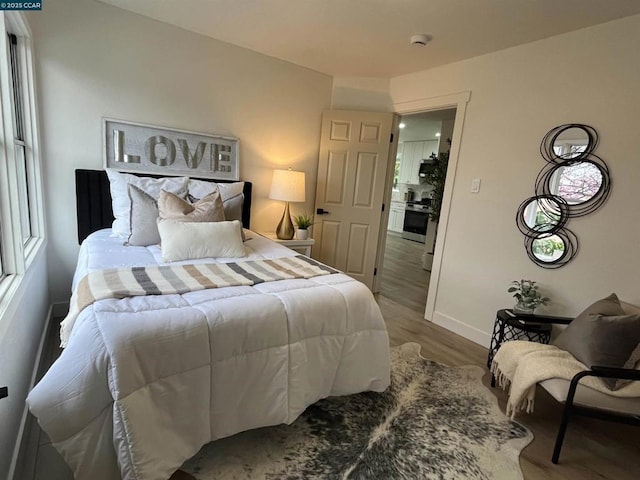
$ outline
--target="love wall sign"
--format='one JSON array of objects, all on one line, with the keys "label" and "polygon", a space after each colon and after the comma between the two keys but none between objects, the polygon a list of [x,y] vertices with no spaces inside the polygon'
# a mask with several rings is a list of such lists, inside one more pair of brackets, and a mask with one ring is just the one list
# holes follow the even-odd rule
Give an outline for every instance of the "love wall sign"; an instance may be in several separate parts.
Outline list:
[{"label": "love wall sign", "polygon": [[104,164],[106,168],[111,168],[121,171],[167,175],[181,175],[224,180],[239,180],[238,142],[237,138],[199,133],[104,118],[103,122]]}]

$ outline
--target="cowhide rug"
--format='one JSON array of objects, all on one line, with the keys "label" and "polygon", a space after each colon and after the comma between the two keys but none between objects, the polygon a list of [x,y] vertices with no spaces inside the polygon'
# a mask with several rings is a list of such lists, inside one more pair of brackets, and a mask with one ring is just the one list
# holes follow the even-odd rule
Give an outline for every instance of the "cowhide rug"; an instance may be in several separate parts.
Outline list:
[{"label": "cowhide rug", "polygon": [[[472,366],[457,368],[444,366],[421,357],[419,344],[409,343],[392,349],[392,380],[390,388],[384,393],[365,393],[322,400],[308,408],[293,424],[266,428],[246,432],[208,444],[177,473],[187,472],[198,480],[265,479],[273,480],[318,479],[522,479],[518,458],[520,451],[534,438],[526,428],[506,417],[499,409],[496,398],[480,381],[484,373],[483,369]],[[186,475],[174,478],[190,478]]]}]

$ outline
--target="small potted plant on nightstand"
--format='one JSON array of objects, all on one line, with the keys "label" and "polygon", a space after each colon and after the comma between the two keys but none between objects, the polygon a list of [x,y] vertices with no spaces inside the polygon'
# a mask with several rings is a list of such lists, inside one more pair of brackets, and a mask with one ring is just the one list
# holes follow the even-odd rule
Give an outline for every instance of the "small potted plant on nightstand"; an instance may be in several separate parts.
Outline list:
[{"label": "small potted plant on nightstand", "polygon": [[550,298],[541,296],[535,281],[523,279],[519,281],[513,281],[508,289],[509,294],[515,292],[513,296],[516,300],[516,303],[513,308],[513,312],[533,314],[536,308],[541,305],[546,305],[550,300]]},{"label": "small potted plant on nightstand", "polygon": [[300,240],[306,240],[309,234],[308,229],[314,224],[312,216],[305,213],[296,215],[292,218],[294,222],[297,227],[296,234],[296,238]]}]

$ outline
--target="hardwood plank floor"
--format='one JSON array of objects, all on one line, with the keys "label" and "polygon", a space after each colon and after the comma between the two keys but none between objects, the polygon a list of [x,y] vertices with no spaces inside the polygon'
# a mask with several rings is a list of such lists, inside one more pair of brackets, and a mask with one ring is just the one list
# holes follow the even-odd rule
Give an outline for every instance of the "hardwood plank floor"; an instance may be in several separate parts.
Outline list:
[{"label": "hardwood plank floor", "polygon": [[405,239],[398,233],[388,231],[383,263],[381,289],[380,294],[414,310],[420,312],[424,312],[430,276],[430,272],[422,268],[422,256],[425,246],[421,243]]}]

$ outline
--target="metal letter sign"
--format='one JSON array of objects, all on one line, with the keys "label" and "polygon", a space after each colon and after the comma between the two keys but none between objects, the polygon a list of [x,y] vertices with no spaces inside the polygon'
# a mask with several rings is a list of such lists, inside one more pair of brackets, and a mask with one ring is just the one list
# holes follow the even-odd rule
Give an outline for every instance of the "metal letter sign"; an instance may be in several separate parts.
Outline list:
[{"label": "metal letter sign", "polygon": [[165,128],[105,118],[103,122],[104,162],[105,167],[133,173],[148,173],[164,175],[180,175],[229,180],[239,180],[238,139],[234,138]]}]

